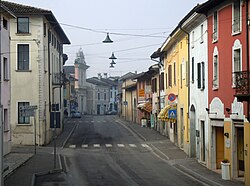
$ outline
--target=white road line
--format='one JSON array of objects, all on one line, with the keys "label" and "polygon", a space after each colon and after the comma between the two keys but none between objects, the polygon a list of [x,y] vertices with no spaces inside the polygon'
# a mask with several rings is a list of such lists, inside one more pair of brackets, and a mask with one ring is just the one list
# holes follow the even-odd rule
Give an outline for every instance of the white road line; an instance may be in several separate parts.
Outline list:
[{"label": "white road line", "polygon": [[84,144],[83,143],[82,148],[88,148],[88,144]]},{"label": "white road line", "polygon": [[125,145],[123,144],[117,144],[118,147],[125,147]]},{"label": "white road line", "polygon": [[76,145],[69,145],[69,148],[76,148]]},{"label": "white road line", "polygon": [[135,148],[137,146],[134,144],[129,144],[129,146]]},{"label": "white road line", "polygon": [[104,145],[108,148],[111,148],[112,146],[112,144],[106,144]]},{"label": "white road line", "polygon": [[100,144],[94,144],[93,147],[95,148],[99,148],[100,146]]}]

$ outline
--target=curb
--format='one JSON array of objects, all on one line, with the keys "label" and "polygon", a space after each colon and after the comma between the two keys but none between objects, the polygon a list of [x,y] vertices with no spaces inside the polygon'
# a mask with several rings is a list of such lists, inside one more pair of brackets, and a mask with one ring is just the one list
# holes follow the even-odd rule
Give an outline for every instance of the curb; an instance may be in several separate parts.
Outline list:
[{"label": "curb", "polygon": [[60,148],[63,149],[64,148],[67,142],[73,133],[77,125],[78,124],[74,124],[74,126],[70,133],[67,137],[63,143],[62,147]]},{"label": "curb", "polygon": [[30,157],[29,157],[20,163],[16,165],[13,169],[9,169],[11,168],[9,166],[8,168],[4,173],[3,171],[3,175],[4,179],[5,179],[10,176],[13,172],[23,165],[32,158],[35,154],[31,154]]},{"label": "curb", "polygon": [[201,181],[199,182],[204,183],[208,185],[219,186],[223,186],[223,185],[214,181],[208,179],[193,171],[192,170],[185,167],[181,165],[177,164],[172,167],[174,167],[179,171],[184,173],[190,177],[191,177],[196,180]]}]

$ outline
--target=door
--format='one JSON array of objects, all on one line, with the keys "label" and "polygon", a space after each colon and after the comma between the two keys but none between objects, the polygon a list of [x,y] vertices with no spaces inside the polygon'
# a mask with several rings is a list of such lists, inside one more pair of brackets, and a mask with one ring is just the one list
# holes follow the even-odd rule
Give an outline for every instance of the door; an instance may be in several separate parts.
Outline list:
[{"label": "door", "polygon": [[200,146],[201,150],[200,148],[201,153],[200,160],[203,162],[205,162],[205,132],[204,121],[201,121],[200,126],[201,124],[200,129],[200,134],[201,132],[200,137],[201,137],[200,141],[201,139],[201,145]]},{"label": "door", "polygon": [[237,160],[238,174],[239,178],[240,176],[244,176],[244,128],[242,127],[237,127]]},{"label": "door", "polygon": [[100,115],[100,105],[97,105],[97,115]]},{"label": "door", "polygon": [[180,111],[180,118],[181,116],[180,121],[181,132],[180,136],[181,134],[180,139],[181,139],[180,143],[180,147],[183,148],[184,138],[184,119],[183,108],[181,108]]},{"label": "door", "polygon": [[190,109],[190,157],[196,157],[196,114],[194,106],[192,105]]},{"label": "door", "polygon": [[216,167],[217,169],[221,169],[221,162],[224,158],[224,128],[222,127],[216,127]]}]

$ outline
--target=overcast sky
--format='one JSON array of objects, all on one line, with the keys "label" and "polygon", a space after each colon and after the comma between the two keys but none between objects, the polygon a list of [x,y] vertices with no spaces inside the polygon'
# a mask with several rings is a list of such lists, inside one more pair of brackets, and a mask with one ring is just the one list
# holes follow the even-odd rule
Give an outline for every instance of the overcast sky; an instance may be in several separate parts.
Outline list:
[{"label": "overcast sky", "polygon": [[[73,64],[76,57],[76,53],[81,47],[85,55],[86,62],[90,67],[87,71],[87,77],[97,76],[97,73],[107,73],[111,76],[119,75],[120,76],[128,72],[138,72],[147,71],[150,66],[154,64],[150,59],[150,55],[163,43],[171,31],[175,28],[178,23],[196,4],[204,2],[204,0],[9,0],[9,1],[41,8],[51,10],[58,21],[61,25],[72,44],[64,47],[64,52],[70,57],[66,64]],[[111,60],[109,58],[113,51],[117,58],[115,68],[109,68]],[[111,45],[102,43],[106,36],[106,32],[110,32],[110,38],[114,41]]]}]

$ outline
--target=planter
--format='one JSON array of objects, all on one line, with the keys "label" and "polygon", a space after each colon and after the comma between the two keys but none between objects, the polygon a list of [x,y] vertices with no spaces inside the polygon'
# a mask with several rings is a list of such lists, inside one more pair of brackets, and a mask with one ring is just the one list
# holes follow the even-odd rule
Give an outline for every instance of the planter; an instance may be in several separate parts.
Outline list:
[{"label": "planter", "polygon": [[227,163],[221,162],[222,179],[225,180],[230,180],[231,179],[230,172],[230,163]]}]

